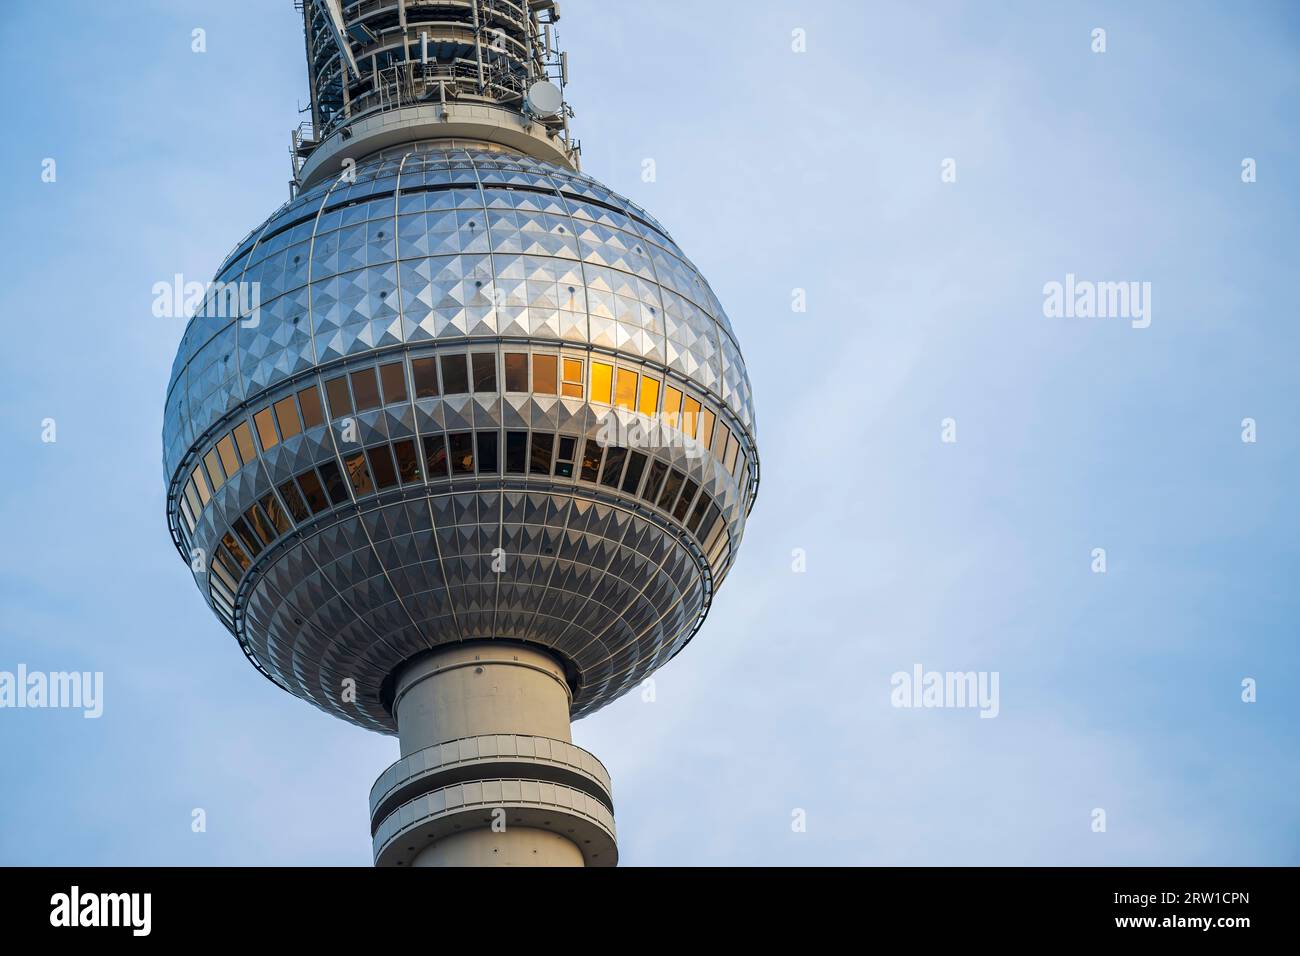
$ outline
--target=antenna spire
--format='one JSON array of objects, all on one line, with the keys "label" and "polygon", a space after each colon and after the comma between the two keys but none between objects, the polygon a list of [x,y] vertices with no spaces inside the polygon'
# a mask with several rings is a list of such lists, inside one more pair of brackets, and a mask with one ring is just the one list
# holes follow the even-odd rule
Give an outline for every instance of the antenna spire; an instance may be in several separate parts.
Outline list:
[{"label": "antenna spire", "polygon": [[303,15],[312,118],[293,131],[294,181],[300,189],[332,173],[343,159],[359,157],[380,148],[423,139],[460,138],[494,142],[577,169],[581,144],[570,137],[569,120],[574,114],[565,98],[569,64],[558,43],[559,4],[549,0],[398,0],[396,5],[354,0],[296,0]]}]

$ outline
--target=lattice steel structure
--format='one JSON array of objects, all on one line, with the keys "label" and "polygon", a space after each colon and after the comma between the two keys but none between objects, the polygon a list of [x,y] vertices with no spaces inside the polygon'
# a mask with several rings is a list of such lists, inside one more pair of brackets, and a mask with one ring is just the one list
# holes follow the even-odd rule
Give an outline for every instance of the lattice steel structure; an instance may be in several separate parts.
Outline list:
[{"label": "lattice steel structure", "polygon": [[[679,651],[695,634],[736,555],[760,477],[750,387],[733,329],[713,292],[656,219],[578,170],[553,125],[541,127],[505,81],[478,91],[491,114],[434,119],[398,102],[366,112],[336,109],[344,64],[393,39],[380,25],[394,8],[409,42],[418,15],[473,16],[484,24],[522,7],[507,3],[349,3],[335,9],[314,0],[303,5],[316,112],[329,132],[295,166],[297,194],[230,253],[181,341],[168,390],[163,437],[169,526],[201,592],[255,666],[277,685],[341,718],[400,738],[402,759],[376,782],[370,803],[377,864],[612,864],[617,860],[610,781],[599,761],[570,744],[569,722],[619,697]],[[466,47],[427,44],[423,54],[462,68]],[[507,73],[533,62],[523,42],[497,66]],[[331,56],[321,52],[332,11],[340,19]],[[530,24],[550,5],[533,3]]]}]

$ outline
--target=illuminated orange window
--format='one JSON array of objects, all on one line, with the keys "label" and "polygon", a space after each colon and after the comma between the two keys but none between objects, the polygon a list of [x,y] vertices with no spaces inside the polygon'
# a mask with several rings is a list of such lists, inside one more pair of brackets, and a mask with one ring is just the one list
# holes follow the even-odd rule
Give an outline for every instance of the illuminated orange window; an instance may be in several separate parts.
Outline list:
[{"label": "illuminated orange window", "polygon": [[[558,395],[557,386],[558,357],[553,355],[538,354],[533,356],[533,391],[539,394]],[[579,377],[581,367],[580,363],[577,363]]]},{"label": "illuminated orange window", "polygon": [[241,422],[233,432],[240,456],[245,465],[256,457],[256,452],[249,426],[246,422]]},{"label": "illuminated orange window", "polygon": [[688,395],[684,400],[684,405],[681,430],[688,436],[694,438],[698,427],[701,405],[699,401]]},{"label": "illuminated orange window", "polygon": [[730,536],[728,532],[724,530],[708,553],[707,558],[711,565],[717,566],[727,550],[730,540]]},{"label": "illuminated orange window", "polygon": [[666,386],[662,413],[662,417],[665,424],[671,427],[678,427],[682,400],[682,392],[671,386]]},{"label": "illuminated orange window", "polygon": [[400,362],[381,365],[379,370],[384,402],[390,404],[406,401],[407,393],[404,364]]},{"label": "illuminated orange window", "polygon": [[306,428],[316,427],[324,422],[324,416],[318,389],[313,385],[298,392],[298,399]]},{"label": "illuminated orange window", "polygon": [[301,433],[301,426],[294,397],[290,395],[274,404],[275,413],[280,427],[280,431],[283,439],[287,440]]},{"label": "illuminated orange window", "polygon": [[724,462],[724,466],[729,473],[735,474],[735,466],[739,449],[739,443],[735,436],[731,434],[729,441]]},{"label": "illuminated orange window", "polygon": [[592,361],[591,366],[591,384],[590,401],[605,404],[611,404],[613,368],[610,364]]},{"label": "illuminated orange window", "polygon": [[240,469],[240,462],[236,454],[232,434],[228,434],[218,442],[217,449],[227,475],[234,475]]},{"label": "illuminated orange window", "polygon": [[242,570],[246,571],[252,563],[243,550],[235,540],[232,534],[228,532],[223,536],[222,542],[236,561]]},{"label": "illuminated orange window", "polygon": [[715,426],[715,416],[713,412],[707,408],[703,408],[701,412],[701,422],[699,431],[697,435],[698,439],[706,450],[710,447],[712,437]]},{"label": "illuminated orange window", "polygon": [[581,360],[566,358],[563,361],[563,382],[562,393],[564,397],[583,398],[583,364]]},{"label": "illuminated orange window", "polygon": [[623,368],[618,368],[616,376],[615,404],[621,408],[632,410],[636,407],[637,373]]},{"label": "illuminated orange window", "polygon": [[529,357],[527,353],[504,353],[503,362],[507,392],[528,392],[528,375]]},{"label": "illuminated orange window", "polygon": [[225,558],[218,552],[214,557],[212,563],[212,567],[216,574],[227,586],[232,593],[237,589],[237,582],[235,577],[227,566]]},{"label": "illuminated orange window", "polygon": [[275,428],[270,406],[255,413],[254,420],[260,442],[264,451],[268,450],[277,445],[279,441]]},{"label": "illuminated orange window", "polygon": [[[336,419],[352,414],[353,409],[346,377],[342,375],[326,382],[326,391],[331,417]],[[264,448],[268,447],[264,444]]]},{"label": "illuminated orange window", "polygon": [[712,448],[714,454],[718,461],[723,462],[730,437],[730,429],[724,424],[720,423],[716,431]]},{"label": "illuminated orange window", "polygon": [[210,499],[210,493],[202,472],[200,467],[196,466],[192,472],[191,479],[198,493],[200,499],[201,505],[205,506]]},{"label": "illuminated orange window", "polygon": [[218,459],[218,455],[215,448],[209,451],[204,457],[203,461],[207,468],[212,485],[213,492],[220,490],[225,481],[225,475]]},{"label": "illuminated orange window", "polygon": [[180,500],[180,509],[189,531],[192,533],[197,523],[189,503],[187,499],[183,497]]},{"label": "illuminated orange window", "polygon": [[642,376],[640,400],[638,410],[642,415],[653,416],[657,409],[660,387],[659,380],[646,376]]}]

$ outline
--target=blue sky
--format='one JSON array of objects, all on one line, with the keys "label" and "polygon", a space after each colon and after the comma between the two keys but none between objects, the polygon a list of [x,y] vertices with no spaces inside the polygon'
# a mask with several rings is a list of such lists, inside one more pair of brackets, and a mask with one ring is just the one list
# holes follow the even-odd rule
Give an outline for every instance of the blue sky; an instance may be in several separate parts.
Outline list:
[{"label": "blue sky", "polygon": [[[1297,544],[1300,459],[1295,284],[1300,215],[1300,14],[1289,4],[602,3],[565,0],[561,37],[569,51],[585,170],[655,213],[712,283],[738,331],[754,387],[764,479],[739,560],[695,642],[657,674],[653,703],[632,694],[575,726],[575,740],[603,758],[613,775],[624,864],[1300,864]],[[366,799],[371,780],[396,757],[396,743],[324,715],[264,681],[202,602],[166,535],[159,444],[163,398],[181,323],[151,316],[152,285],[177,273],[207,278],[234,244],[288,196],[288,133],[306,99],[300,21],[289,2],[78,4],[75,17],[27,3],[4,15],[0,55],[25,82],[10,108],[0,158],[3,429],[0,669],[104,671],[104,714],[0,709],[0,864],[369,864]],[[1152,325],[1043,315],[1043,285],[1066,278],[1151,282]],[[929,670],[998,672],[1001,712],[891,707],[890,675],[918,664]],[[207,53],[190,52],[192,28],[207,30]],[[43,158],[57,159],[57,183],[41,182]],[[207,833],[191,833],[192,809],[207,811]],[[57,442],[41,442],[42,419],[56,419]],[[1241,701],[1242,679],[1257,680],[1257,702]],[[792,289],[806,289],[807,312],[791,311]],[[1241,182],[1244,157],[1256,160],[1257,182]],[[1106,29],[1107,52],[1091,52],[1095,27]],[[957,442],[940,441],[944,418],[956,421]],[[1256,420],[1257,442],[1240,440],[1245,417]],[[1106,574],[1090,569],[1097,547],[1107,549]]]}]

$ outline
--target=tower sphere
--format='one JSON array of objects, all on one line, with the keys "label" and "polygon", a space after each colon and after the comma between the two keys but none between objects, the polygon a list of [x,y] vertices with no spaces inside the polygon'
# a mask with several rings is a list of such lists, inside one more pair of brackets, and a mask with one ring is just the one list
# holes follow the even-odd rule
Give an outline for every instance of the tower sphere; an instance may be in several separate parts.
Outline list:
[{"label": "tower sphere", "polygon": [[220,266],[207,301],[185,330],[169,385],[163,435],[169,526],[185,560],[202,551],[195,583],[254,664],[277,684],[337,716],[374,730],[395,731],[387,682],[402,663],[438,645],[475,639],[504,640],[544,647],[564,662],[576,717],[593,711],[638,683],[690,641],[735,554],[759,478],[749,381],[733,329],[711,288],[654,218],[586,175],[492,144],[440,141],[383,150],[355,164],[354,175],[310,187],[249,234]]}]

